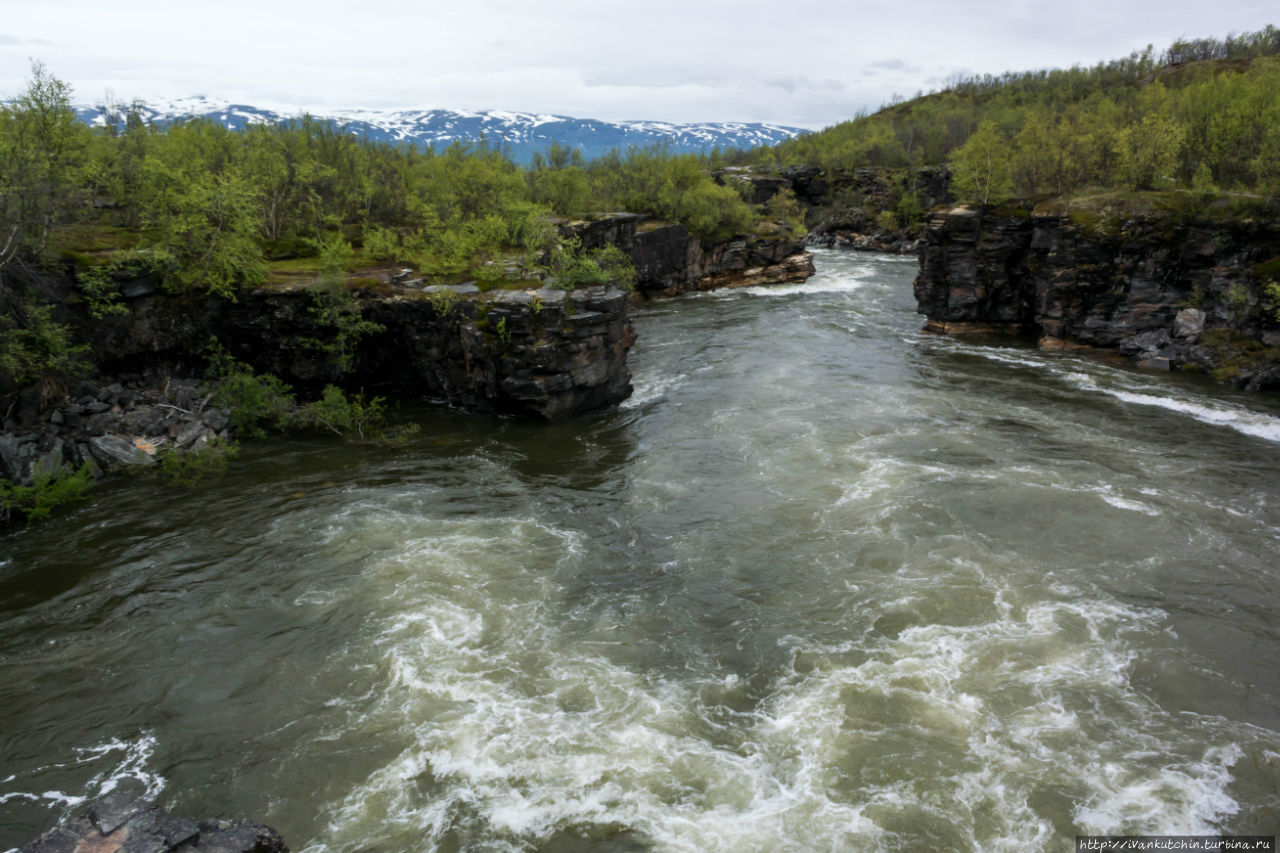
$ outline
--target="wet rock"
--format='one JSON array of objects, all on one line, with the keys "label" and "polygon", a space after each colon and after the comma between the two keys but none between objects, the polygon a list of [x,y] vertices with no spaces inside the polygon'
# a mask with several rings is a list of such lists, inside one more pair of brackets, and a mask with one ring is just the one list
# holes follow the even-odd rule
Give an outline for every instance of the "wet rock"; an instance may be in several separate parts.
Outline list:
[{"label": "wet rock", "polygon": [[220,408],[215,408],[204,412],[201,417],[201,422],[214,432],[219,432],[227,428],[230,418],[229,413],[226,409]]},{"label": "wet rock", "polygon": [[654,221],[634,214],[610,214],[591,221],[561,222],[561,234],[578,239],[585,250],[597,249],[612,245],[626,252],[636,272],[636,289],[647,296],[672,296],[684,293],[738,286],[802,281],[813,274],[812,259],[801,236],[775,235],[738,236],[705,244],[681,225]]},{"label": "wet rock", "polygon": [[109,794],[90,808],[87,816],[79,817],[51,830],[32,843],[20,848],[19,853],[172,853],[289,853],[282,836],[270,827],[245,821],[211,820],[197,822],[174,816],[152,804],[120,794]]},{"label": "wet rock", "polygon": [[1199,339],[1204,330],[1206,314],[1203,310],[1189,308],[1179,310],[1175,318],[1173,337],[1194,342]]},{"label": "wet rock", "polygon": [[187,449],[206,437],[210,430],[201,420],[188,423],[177,431],[174,440],[177,447]]},{"label": "wet rock", "polygon": [[1169,332],[1165,329],[1156,329],[1143,332],[1125,339],[1120,344],[1120,350],[1127,354],[1143,357],[1149,357],[1168,347],[1171,343]]},{"label": "wet rock", "polygon": [[1251,392],[1280,390],[1280,365],[1270,365],[1257,371],[1250,376],[1245,385],[1245,390]]},{"label": "wet rock", "polygon": [[120,289],[121,296],[127,299],[134,299],[154,293],[156,290],[156,284],[150,280],[140,279],[123,284]]},{"label": "wet rock", "polygon": [[21,437],[10,434],[0,434],[0,478],[23,484],[30,484],[30,468],[36,453],[34,436]]},{"label": "wet rock", "polygon": [[155,406],[141,406],[124,415],[120,421],[123,432],[136,435],[154,435],[163,433],[170,418],[175,412],[171,409],[166,409]]},{"label": "wet rock", "polygon": [[135,466],[150,466],[155,464],[154,456],[147,453],[134,442],[137,440],[114,434],[93,437],[89,442],[90,451],[96,461],[106,470]]}]

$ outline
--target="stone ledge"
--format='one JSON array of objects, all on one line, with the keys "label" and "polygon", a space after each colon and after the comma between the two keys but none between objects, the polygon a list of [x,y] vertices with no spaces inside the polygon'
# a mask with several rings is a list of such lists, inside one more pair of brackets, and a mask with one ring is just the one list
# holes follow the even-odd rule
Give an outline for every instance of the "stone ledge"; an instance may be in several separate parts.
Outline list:
[{"label": "stone ledge", "polygon": [[153,804],[122,794],[110,794],[92,805],[87,815],[56,827],[20,849],[18,853],[288,853],[288,848],[280,834],[268,826],[240,820],[207,820],[197,822],[171,815]]}]

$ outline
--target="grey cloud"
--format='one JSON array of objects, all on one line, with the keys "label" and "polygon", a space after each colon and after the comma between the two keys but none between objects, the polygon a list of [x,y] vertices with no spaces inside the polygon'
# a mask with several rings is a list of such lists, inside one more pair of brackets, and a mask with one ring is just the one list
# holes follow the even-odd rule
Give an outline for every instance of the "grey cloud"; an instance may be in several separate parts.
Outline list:
[{"label": "grey cloud", "polygon": [[0,34],[0,46],[34,45],[35,46],[50,46],[54,43],[45,39],[36,38],[32,39],[26,39],[5,34]]},{"label": "grey cloud", "polygon": [[901,59],[896,58],[869,63],[868,68],[890,71],[899,71],[909,73],[918,73],[921,69],[919,66],[910,64]]}]

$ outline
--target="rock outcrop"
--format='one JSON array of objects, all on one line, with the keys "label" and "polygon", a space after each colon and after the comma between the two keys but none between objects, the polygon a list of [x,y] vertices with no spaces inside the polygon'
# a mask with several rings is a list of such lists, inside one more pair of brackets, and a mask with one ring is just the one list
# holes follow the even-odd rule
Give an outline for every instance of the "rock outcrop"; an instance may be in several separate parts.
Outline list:
[{"label": "rock outcrop", "polygon": [[626,357],[633,339],[625,293],[614,288],[590,288],[577,291],[496,289],[482,294],[475,285],[425,287],[413,282],[395,282],[389,271],[377,285],[357,291],[353,304],[360,320],[377,324],[382,330],[362,333],[346,350],[337,351],[336,330],[318,311],[317,292],[309,287],[258,289],[236,300],[178,299],[154,292],[127,301],[129,314],[97,323],[87,330],[100,363],[108,372],[167,369],[178,375],[200,372],[208,342],[214,339],[235,358],[311,393],[330,383],[373,392],[440,401],[473,411],[517,414],[553,419],[618,403],[631,392]]},{"label": "rock outcrop", "polygon": [[[917,252],[921,230],[915,223],[885,222],[880,217],[886,211],[920,212],[953,200],[950,188],[951,174],[946,168],[930,167],[908,170],[873,169],[829,170],[814,166],[792,166],[774,172],[732,168],[716,174],[720,183],[749,187],[747,198],[755,204],[767,203],[777,193],[789,189],[805,211],[809,245],[903,254]],[[904,196],[910,196],[910,204],[901,205]]]},{"label": "rock outcrop", "polygon": [[113,794],[103,798],[89,809],[88,814],[56,827],[20,849],[19,853],[156,853],[288,853],[288,848],[280,834],[269,826],[238,820],[206,820],[197,822],[174,816],[147,802]]},{"label": "rock outcrop", "polygon": [[1268,218],[1220,214],[1211,208],[1194,215],[1159,209],[1102,215],[1047,204],[1032,210],[1010,206],[995,210],[961,207],[936,211],[929,219],[919,253],[920,271],[914,286],[919,311],[928,317],[926,329],[942,332],[995,329],[1039,336],[1045,346],[1085,346],[1119,351],[1152,368],[1198,367],[1253,390],[1279,386],[1275,363],[1280,361],[1280,337],[1273,298],[1267,294],[1265,273],[1280,255],[1280,225]]},{"label": "rock outcrop", "polygon": [[636,271],[636,290],[646,297],[667,297],[689,292],[755,285],[803,281],[814,274],[812,256],[806,251],[803,238],[780,233],[770,233],[741,236],[705,243],[682,225],[667,223],[632,214],[610,214],[588,221],[567,222],[560,226],[564,236],[577,237],[584,249],[590,250],[612,245],[627,253]]}]

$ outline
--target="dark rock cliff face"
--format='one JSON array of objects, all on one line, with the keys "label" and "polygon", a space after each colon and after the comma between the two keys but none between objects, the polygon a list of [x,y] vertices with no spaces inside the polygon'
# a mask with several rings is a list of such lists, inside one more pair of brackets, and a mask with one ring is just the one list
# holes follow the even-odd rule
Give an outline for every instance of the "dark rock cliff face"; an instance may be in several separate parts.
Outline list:
[{"label": "dark rock cliff face", "polygon": [[814,274],[812,257],[805,249],[803,239],[782,235],[740,236],[705,244],[681,225],[652,221],[645,217],[629,214],[612,214],[592,221],[569,222],[561,227],[565,236],[577,236],[584,249],[597,249],[613,244],[628,254],[637,274],[636,290],[647,297],[666,297],[688,292],[733,287],[803,281]]},{"label": "dark rock cliff face", "polygon": [[[99,375],[66,388],[59,399],[45,399],[34,389],[0,400],[0,478],[29,486],[42,474],[89,464],[97,471],[155,466],[158,450],[194,451],[230,437],[228,411],[211,406],[201,382],[213,343],[260,373],[273,374],[312,398],[331,382],[352,391],[440,401],[471,411],[558,419],[617,404],[632,393],[626,357],[634,340],[627,294],[615,288],[480,291],[472,285],[425,287],[386,269],[376,274],[375,286],[355,290],[356,316],[380,327],[339,351],[337,329],[323,320],[314,287],[259,288],[235,300],[166,294],[146,279],[119,282],[126,313],[96,320],[69,311],[67,318],[92,348]],[[640,293],[658,296],[721,287],[803,280],[813,273],[812,259],[798,239],[776,237],[734,238],[705,246],[681,226],[648,222],[644,216],[616,214],[561,226],[590,249],[614,244],[629,253],[637,270]]]},{"label": "dark rock cliff face", "polygon": [[928,317],[926,328],[941,332],[994,329],[1038,335],[1046,346],[1084,346],[1118,350],[1151,368],[1200,367],[1248,388],[1270,388],[1280,383],[1275,363],[1280,357],[1280,330],[1260,272],[1280,254],[1280,224],[1260,217],[1201,219],[1161,211],[1108,219],[1051,209],[988,211],[963,207],[935,212],[927,224],[920,250],[920,271],[913,287],[920,311]]},{"label": "dark rock cliff face", "polygon": [[407,287],[358,299],[362,316],[383,328],[360,339],[341,371],[331,347],[334,331],[319,320],[309,290],[254,291],[233,302],[211,298],[177,299],[153,291],[127,300],[128,314],[86,326],[102,375],[67,388],[58,399],[46,400],[33,388],[0,404],[0,478],[28,487],[42,475],[89,464],[96,472],[154,467],[160,460],[159,451],[195,451],[231,438],[229,411],[212,406],[202,378],[211,340],[259,372],[270,372],[313,397],[328,383],[374,394],[441,401],[472,411],[557,419],[619,403],[632,392],[626,357],[634,338],[628,315],[627,294],[614,288],[457,293],[466,287],[428,292]]},{"label": "dark rock cliff face", "polygon": [[365,291],[357,297],[361,318],[381,325],[383,330],[362,336],[349,354],[343,371],[331,347],[335,329],[320,321],[314,296],[308,289],[256,290],[233,302],[211,299],[179,300],[156,293],[129,300],[129,316],[95,325],[92,335],[100,364],[107,370],[155,370],[158,365],[186,373],[201,366],[192,364],[212,337],[236,358],[308,391],[330,382],[368,391],[439,400],[473,411],[530,415],[553,419],[620,402],[631,392],[626,357],[633,339],[624,292],[611,288],[590,288],[567,293],[557,290],[476,292],[474,287],[428,288],[387,284],[381,293]]},{"label": "dark rock cliff face", "polygon": [[882,169],[828,170],[815,166],[793,166],[774,172],[756,172],[743,169],[728,169],[716,174],[721,184],[749,184],[749,201],[756,204],[765,203],[782,190],[791,190],[806,212],[809,245],[906,254],[917,252],[920,229],[915,225],[887,227],[876,219],[880,211],[895,210],[904,193],[912,195],[922,210],[954,201],[950,188],[951,174],[946,168],[928,167],[908,171]]}]

